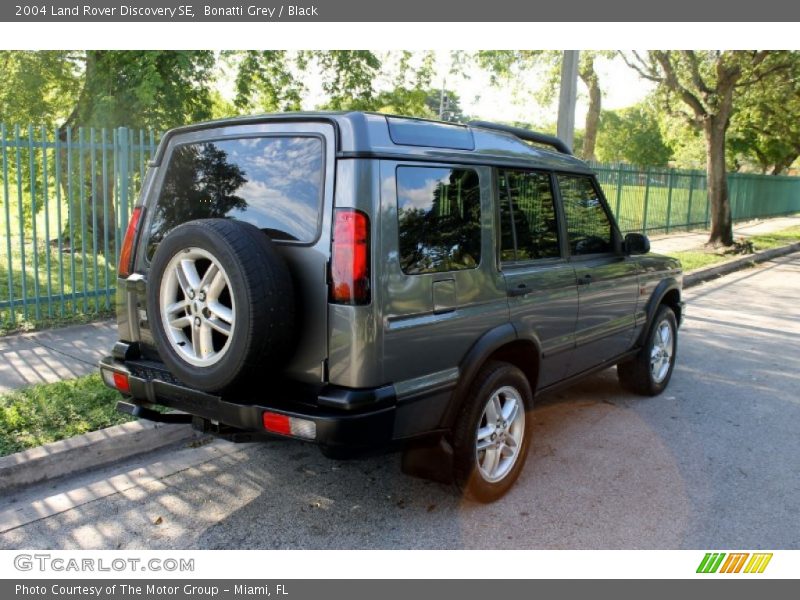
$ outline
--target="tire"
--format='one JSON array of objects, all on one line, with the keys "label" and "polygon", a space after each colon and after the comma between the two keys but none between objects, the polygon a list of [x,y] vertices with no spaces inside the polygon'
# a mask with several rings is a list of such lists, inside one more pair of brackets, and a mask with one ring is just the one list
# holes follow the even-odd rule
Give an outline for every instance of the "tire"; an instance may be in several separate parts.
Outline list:
[{"label": "tire", "polygon": [[664,304],[657,310],[643,347],[633,359],[617,365],[618,378],[623,388],[637,394],[647,396],[655,396],[661,393],[667,387],[674,368],[677,352],[677,322],[673,310]]},{"label": "tire", "polygon": [[180,381],[201,391],[221,393],[247,381],[257,370],[260,376],[269,376],[285,363],[293,348],[294,316],[294,297],[292,279],[286,264],[265,233],[251,224],[223,219],[208,219],[188,222],[173,229],[159,245],[152,260],[147,289],[147,306],[156,348],[167,367]]},{"label": "tire", "polygon": [[[453,431],[453,473],[455,483],[466,497],[484,503],[492,502],[502,497],[512,486],[518,477],[526,461],[532,432],[532,419],[525,414],[532,409],[532,393],[528,380],[518,368],[503,362],[489,362],[478,373],[455,424]],[[496,402],[500,403],[500,411],[506,418],[490,422],[498,411]],[[514,454],[504,456],[508,451]],[[482,450],[480,446],[489,446]]]}]

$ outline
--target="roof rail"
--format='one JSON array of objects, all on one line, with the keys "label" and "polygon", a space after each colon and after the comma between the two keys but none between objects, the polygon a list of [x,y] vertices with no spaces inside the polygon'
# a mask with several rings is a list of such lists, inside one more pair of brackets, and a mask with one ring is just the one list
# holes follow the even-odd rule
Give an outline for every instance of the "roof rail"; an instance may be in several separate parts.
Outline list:
[{"label": "roof rail", "polygon": [[485,121],[470,121],[467,125],[509,133],[525,141],[537,143],[553,147],[557,151],[564,154],[572,155],[571,149],[558,137],[522,128]]}]

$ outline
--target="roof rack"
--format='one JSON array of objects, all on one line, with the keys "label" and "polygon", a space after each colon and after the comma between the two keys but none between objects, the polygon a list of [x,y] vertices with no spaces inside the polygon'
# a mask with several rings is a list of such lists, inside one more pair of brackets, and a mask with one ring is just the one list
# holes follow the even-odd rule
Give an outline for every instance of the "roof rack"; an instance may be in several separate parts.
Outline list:
[{"label": "roof rack", "polygon": [[470,121],[467,125],[509,133],[525,141],[551,146],[560,153],[572,155],[571,149],[558,137],[517,127],[485,121]]}]

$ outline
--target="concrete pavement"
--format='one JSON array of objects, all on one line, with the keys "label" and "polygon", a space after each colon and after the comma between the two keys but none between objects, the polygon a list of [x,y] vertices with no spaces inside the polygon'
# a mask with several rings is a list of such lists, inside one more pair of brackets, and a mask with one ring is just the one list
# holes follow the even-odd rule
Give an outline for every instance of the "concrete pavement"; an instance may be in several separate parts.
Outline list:
[{"label": "concrete pavement", "polygon": [[117,338],[116,321],[103,321],[94,323],[31,333],[12,335],[0,338],[0,394],[28,385],[54,382],[77,377],[96,372],[98,360],[108,354]]}]

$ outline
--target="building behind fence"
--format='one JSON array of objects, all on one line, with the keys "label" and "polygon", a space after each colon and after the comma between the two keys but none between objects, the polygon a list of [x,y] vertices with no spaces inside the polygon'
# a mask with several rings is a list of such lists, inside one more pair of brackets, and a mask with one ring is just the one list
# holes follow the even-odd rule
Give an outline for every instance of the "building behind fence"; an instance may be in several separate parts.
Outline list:
[{"label": "building behind fence", "polygon": [[[157,136],[151,131],[116,129],[62,129],[54,132],[39,128],[0,127],[0,328],[16,326],[21,321],[67,318],[83,314],[100,314],[113,311],[114,305],[118,244],[122,241],[129,216],[144,179],[146,167],[156,148]],[[708,227],[709,209],[706,192],[706,174],[702,171],[597,164],[593,165],[622,230],[659,233]],[[800,177],[729,174],[728,178],[733,220],[738,221],[800,212]]]}]

